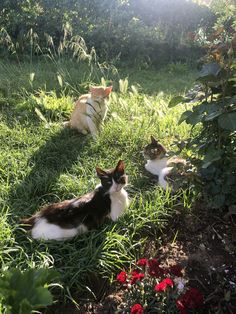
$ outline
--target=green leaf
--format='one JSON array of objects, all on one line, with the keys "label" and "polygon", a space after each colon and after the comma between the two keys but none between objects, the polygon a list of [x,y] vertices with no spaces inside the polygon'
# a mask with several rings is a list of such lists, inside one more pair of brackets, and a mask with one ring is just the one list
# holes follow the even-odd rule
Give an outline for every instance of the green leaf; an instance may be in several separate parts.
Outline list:
[{"label": "green leaf", "polygon": [[205,64],[202,68],[202,69],[199,74],[199,76],[197,79],[197,80],[202,82],[203,83],[214,81],[218,80],[218,76],[221,70],[221,68],[219,64],[215,62],[210,62],[212,63]]},{"label": "green leaf", "polygon": [[38,108],[35,108],[35,112],[39,118],[47,124],[48,123],[46,119],[42,113]]},{"label": "green leaf", "polygon": [[172,98],[169,103],[168,106],[170,108],[174,107],[179,104],[182,103],[186,102],[186,98],[185,98],[182,96],[176,96]]},{"label": "green leaf", "polygon": [[236,111],[232,111],[232,112],[225,113],[221,115],[218,119],[218,123],[220,127],[226,130],[235,131],[236,129]]},{"label": "green leaf", "polygon": [[206,153],[206,154],[204,158],[202,168],[204,169],[208,167],[212,164],[212,162],[216,161],[220,159],[222,155],[222,151],[220,150],[216,150],[212,148]]},{"label": "green leaf", "polygon": [[214,119],[222,114],[222,110],[218,110],[220,111],[216,111],[206,115],[204,119],[204,121],[210,121],[214,120]]},{"label": "green leaf", "polygon": [[184,121],[186,121],[186,120],[192,113],[192,111],[188,110],[184,112],[183,112],[178,122],[178,124],[180,124]]},{"label": "green leaf", "polygon": [[63,80],[61,75],[59,74],[58,73],[57,77],[59,84],[62,88],[63,85]]},{"label": "green leaf", "polygon": [[22,314],[30,314],[32,313],[32,309],[33,309],[28,300],[27,299],[23,299],[20,304],[20,308],[19,309],[15,309],[14,312],[17,314],[17,313]]},{"label": "green leaf", "polygon": [[200,122],[201,122],[204,115],[203,113],[198,111],[198,110],[194,111],[193,111],[191,115],[189,115],[186,119],[186,123],[193,125],[195,125]]},{"label": "green leaf", "polygon": [[39,287],[35,289],[35,298],[31,301],[35,301],[34,302],[33,304],[35,308],[45,307],[51,304],[52,304],[53,300],[51,293],[45,288],[43,287]]}]

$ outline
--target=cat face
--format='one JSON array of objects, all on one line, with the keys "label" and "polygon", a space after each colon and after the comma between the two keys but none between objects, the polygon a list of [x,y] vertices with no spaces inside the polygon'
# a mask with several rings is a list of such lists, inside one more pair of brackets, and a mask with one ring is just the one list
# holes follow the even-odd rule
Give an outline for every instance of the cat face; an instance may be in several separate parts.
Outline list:
[{"label": "cat face", "polygon": [[110,193],[118,192],[127,184],[128,180],[128,178],[124,171],[125,166],[123,161],[121,160],[120,160],[117,165],[114,169],[106,170],[102,170],[101,168],[97,167],[96,168],[97,174],[101,181],[101,184],[105,191],[109,192]]},{"label": "cat face", "polygon": [[110,94],[112,90],[112,86],[106,87],[100,87],[92,86],[91,88],[90,86],[90,90],[91,96],[92,98],[97,100],[100,101],[108,100]]},{"label": "cat face", "polygon": [[144,149],[143,153],[145,158],[153,160],[154,159],[160,159],[164,157],[166,153],[166,149],[165,148],[162,144],[158,143],[158,142],[152,135],[151,138],[151,143],[145,146]]}]

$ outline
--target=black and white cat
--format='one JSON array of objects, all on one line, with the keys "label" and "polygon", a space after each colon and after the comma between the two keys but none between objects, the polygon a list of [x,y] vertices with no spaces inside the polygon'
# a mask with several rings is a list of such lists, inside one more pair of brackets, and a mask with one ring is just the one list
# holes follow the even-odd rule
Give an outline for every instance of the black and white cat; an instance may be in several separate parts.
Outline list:
[{"label": "black and white cat", "polygon": [[126,186],[128,178],[124,170],[124,163],[121,159],[114,169],[104,170],[98,167],[96,169],[97,174],[101,181],[94,191],[77,198],[49,205],[43,208],[37,213],[29,218],[22,219],[21,222],[26,225],[28,225],[31,235],[34,239],[55,240],[65,240],[86,232],[89,230],[97,228],[102,224],[106,217],[108,217],[115,221],[120,217],[129,204],[128,195],[124,188]]}]

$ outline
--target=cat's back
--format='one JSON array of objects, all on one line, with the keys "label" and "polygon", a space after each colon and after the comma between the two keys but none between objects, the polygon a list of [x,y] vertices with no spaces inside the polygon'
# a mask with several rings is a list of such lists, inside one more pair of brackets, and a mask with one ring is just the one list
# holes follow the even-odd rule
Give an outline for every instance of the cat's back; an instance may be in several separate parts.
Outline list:
[{"label": "cat's back", "polygon": [[75,216],[79,216],[86,215],[86,211],[88,211],[89,207],[89,205],[92,201],[94,197],[94,192],[90,192],[80,197],[69,200],[66,200],[62,202],[51,204],[42,208],[39,214],[42,217],[46,218],[49,222],[56,223],[62,222],[65,221],[69,221],[75,218]]},{"label": "cat's back", "polygon": [[88,99],[92,96],[89,94],[83,94],[85,95],[81,95],[77,101],[75,103],[75,109],[79,109],[82,112],[86,112],[87,103]]},{"label": "cat's back", "polygon": [[87,102],[91,95],[90,94],[86,94],[81,96],[80,97],[75,103],[75,106],[73,111],[71,115],[70,124],[71,127],[74,128],[83,133],[84,132],[88,131],[87,120],[86,121],[87,115]]},{"label": "cat's back", "polygon": [[99,188],[94,191],[86,194],[78,198],[75,198],[71,200],[67,200],[62,202],[49,205],[43,208],[40,213],[40,216],[46,218],[48,222],[58,224],[62,226],[76,226],[82,221],[88,221],[94,217],[97,219],[101,219],[109,213],[110,206],[111,202],[109,195],[103,195]]}]

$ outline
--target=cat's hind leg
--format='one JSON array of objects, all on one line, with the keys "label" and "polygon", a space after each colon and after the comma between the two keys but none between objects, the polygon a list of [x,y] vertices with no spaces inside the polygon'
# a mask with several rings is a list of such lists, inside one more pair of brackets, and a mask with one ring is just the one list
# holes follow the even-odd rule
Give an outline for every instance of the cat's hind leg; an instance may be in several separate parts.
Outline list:
[{"label": "cat's hind leg", "polygon": [[88,134],[88,130],[85,130],[87,129],[80,127],[82,126],[76,125],[71,123],[71,121],[68,121],[68,125],[65,125],[73,129],[78,131],[80,133],[84,135],[87,135]]}]

